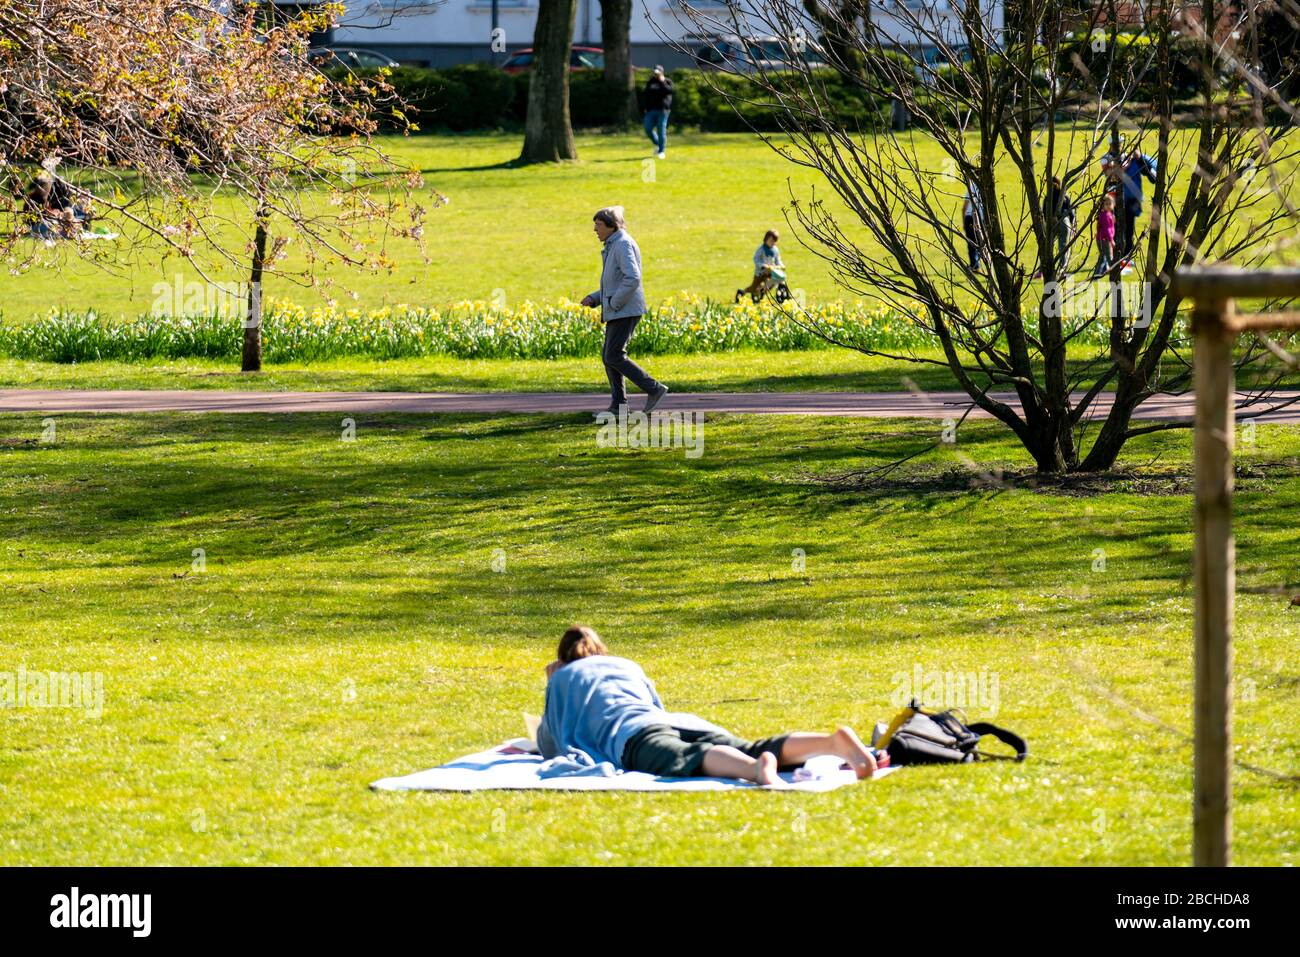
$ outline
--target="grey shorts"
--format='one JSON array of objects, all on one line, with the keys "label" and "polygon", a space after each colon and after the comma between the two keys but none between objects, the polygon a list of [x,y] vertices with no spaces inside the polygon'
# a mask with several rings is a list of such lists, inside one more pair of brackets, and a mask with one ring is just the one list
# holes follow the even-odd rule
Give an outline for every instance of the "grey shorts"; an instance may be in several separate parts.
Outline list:
[{"label": "grey shorts", "polygon": [[756,759],[762,752],[771,752],[779,758],[787,735],[765,738],[750,742],[725,733],[675,728],[667,725],[650,725],[638,731],[626,742],[622,758],[622,769],[629,771],[639,771],[660,776],[683,777],[701,775],[705,753],[712,747],[720,745],[732,747]]}]

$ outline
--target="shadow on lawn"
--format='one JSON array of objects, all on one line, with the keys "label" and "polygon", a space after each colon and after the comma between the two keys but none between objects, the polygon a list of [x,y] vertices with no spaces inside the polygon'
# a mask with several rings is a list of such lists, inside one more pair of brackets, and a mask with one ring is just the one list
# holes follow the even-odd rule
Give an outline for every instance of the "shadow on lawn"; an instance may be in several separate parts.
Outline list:
[{"label": "shadow on lawn", "polygon": [[[806,423],[795,447],[782,422],[719,416],[698,461],[669,450],[598,449],[585,416],[373,416],[360,420],[356,442],[341,442],[335,415],[269,416],[152,415],[63,417],[59,446],[0,449],[0,537],[29,544],[28,561],[47,569],[126,568],[160,608],[181,600],[238,603],[228,584],[185,578],[192,547],[206,548],[213,572],[241,575],[241,587],[293,601],[295,617],[325,627],[344,614],[351,623],[420,628],[459,601],[480,621],[513,622],[539,594],[558,617],[578,617],[617,594],[617,607],[640,632],[674,634],[682,623],[809,622],[825,615],[828,601],[924,606],[937,600],[932,575],[942,571],[946,615],[975,597],[1072,581],[1122,589],[1105,602],[1073,602],[1061,622],[1131,621],[1134,592],[1181,593],[1191,530],[1184,502],[1113,500],[1093,518],[1059,497],[939,484],[844,490],[789,476],[793,466],[820,475],[850,463],[887,461],[915,447],[915,427],[847,420]],[[1249,502],[1243,511],[1255,534],[1285,534],[1294,524],[1290,500]],[[992,425],[963,431],[962,447],[977,460],[995,460],[1013,449]],[[294,572],[295,561],[357,567],[357,575],[322,585],[311,571]],[[1087,577],[1092,547],[1124,552],[1105,582]],[[808,574],[792,573],[790,555],[797,546],[816,556]],[[1029,625],[1041,611],[999,612],[1001,625]],[[497,547],[510,556],[510,575],[492,575],[488,562]],[[879,637],[898,639],[915,631],[915,620],[886,625]],[[50,608],[54,618],[77,615],[76,601]],[[274,571],[249,572],[248,563],[280,560]],[[875,439],[865,451],[859,443],[864,430]]]},{"label": "shadow on lawn", "polygon": [[[530,164],[517,157],[498,163],[455,167],[424,168],[419,171],[424,175],[434,174],[467,173],[498,171],[521,171],[535,168],[536,164]],[[590,165],[627,164],[634,163],[639,164],[643,161],[640,155],[614,158],[582,159],[571,165],[580,167]]]}]

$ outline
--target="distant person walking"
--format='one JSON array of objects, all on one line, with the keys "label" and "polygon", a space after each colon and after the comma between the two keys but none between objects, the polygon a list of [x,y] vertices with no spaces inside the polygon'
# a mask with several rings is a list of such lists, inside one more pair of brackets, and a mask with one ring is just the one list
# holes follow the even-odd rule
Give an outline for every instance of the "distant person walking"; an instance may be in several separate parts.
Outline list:
[{"label": "distant person walking", "polygon": [[615,415],[628,403],[624,378],[630,379],[648,395],[643,412],[652,412],[669,390],[628,357],[627,348],[633,332],[647,308],[642,286],[641,255],[638,245],[626,230],[623,206],[610,206],[598,210],[593,217],[594,231],[603,244],[600,288],[581,299],[582,306],[600,309],[605,332],[602,356],[611,389],[611,403],[608,411]]},{"label": "distant person walking", "polygon": [[644,118],[644,127],[655,148],[655,152],[658,159],[666,158],[667,125],[673,97],[673,84],[665,75],[663,66],[656,65],[644,91],[644,99],[646,111]]}]

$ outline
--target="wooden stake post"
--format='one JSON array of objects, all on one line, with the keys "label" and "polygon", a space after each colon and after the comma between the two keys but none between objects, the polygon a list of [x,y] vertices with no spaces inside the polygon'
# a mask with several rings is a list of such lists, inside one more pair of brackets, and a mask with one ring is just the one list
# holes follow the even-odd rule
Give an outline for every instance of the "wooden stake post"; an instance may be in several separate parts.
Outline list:
[{"label": "wooden stake post", "polygon": [[1179,269],[1172,294],[1193,300],[1195,419],[1194,459],[1195,477],[1194,639],[1195,653],[1193,863],[1197,866],[1228,866],[1231,856],[1232,687],[1232,638],[1235,586],[1235,545],[1232,526],[1233,452],[1235,428],[1233,346],[1241,331],[1300,327],[1300,315],[1294,313],[1236,316],[1234,299],[1300,295],[1300,270],[1243,271],[1222,269]]}]

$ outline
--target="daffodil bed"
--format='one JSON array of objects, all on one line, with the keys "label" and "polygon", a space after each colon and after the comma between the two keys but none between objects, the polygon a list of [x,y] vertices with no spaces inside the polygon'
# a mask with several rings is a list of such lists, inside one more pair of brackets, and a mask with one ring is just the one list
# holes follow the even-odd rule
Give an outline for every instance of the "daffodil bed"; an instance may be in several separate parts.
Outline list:
[{"label": "daffodil bed", "polygon": [[[599,355],[603,332],[597,313],[565,298],[552,303],[524,302],[512,308],[481,300],[457,302],[445,310],[405,305],[367,310],[318,307],[311,310],[286,300],[269,301],[263,323],[263,352],[267,363],[316,362],[348,357],[387,359],[444,356],[465,359],[551,359]],[[865,302],[836,301],[802,308],[793,303],[719,303],[684,291],[655,305],[636,332],[636,350],[640,355],[708,353],[748,349],[780,351],[828,348],[832,339],[868,349],[899,350],[936,348],[939,342],[925,327],[921,310],[899,310]],[[31,323],[0,323],[0,356],[56,363],[193,358],[230,358],[239,356],[244,333],[238,316],[141,317],[126,321],[109,321],[93,313],[55,310]],[[1105,326],[1093,325],[1079,338],[1099,340],[1106,335]]]}]

